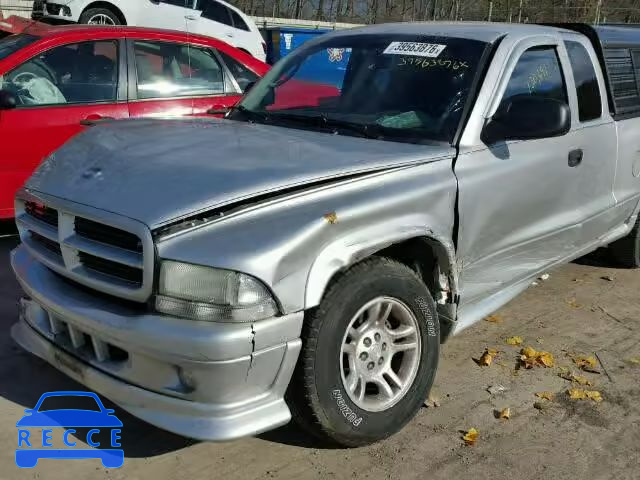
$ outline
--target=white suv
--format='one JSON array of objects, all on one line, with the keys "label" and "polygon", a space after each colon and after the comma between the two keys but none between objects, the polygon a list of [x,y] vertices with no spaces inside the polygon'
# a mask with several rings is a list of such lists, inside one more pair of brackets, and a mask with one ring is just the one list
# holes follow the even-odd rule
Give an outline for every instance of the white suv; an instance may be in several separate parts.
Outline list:
[{"label": "white suv", "polygon": [[240,10],[220,0],[48,0],[35,0],[34,5],[34,16],[48,20],[96,24],[129,25],[171,29],[201,34],[220,39],[264,61],[266,46],[258,29],[254,22]]}]

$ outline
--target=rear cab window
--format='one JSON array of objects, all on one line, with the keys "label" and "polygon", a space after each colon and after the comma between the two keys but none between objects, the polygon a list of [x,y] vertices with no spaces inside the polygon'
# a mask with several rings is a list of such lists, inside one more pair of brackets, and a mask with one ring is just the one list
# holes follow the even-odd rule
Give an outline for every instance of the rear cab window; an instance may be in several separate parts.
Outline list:
[{"label": "rear cab window", "polygon": [[579,118],[580,122],[586,122],[600,118],[602,114],[602,103],[599,86],[595,69],[592,61],[586,49],[581,43],[574,41],[565,41],[565,43],[571,66],[576,87],[579,110]]}]

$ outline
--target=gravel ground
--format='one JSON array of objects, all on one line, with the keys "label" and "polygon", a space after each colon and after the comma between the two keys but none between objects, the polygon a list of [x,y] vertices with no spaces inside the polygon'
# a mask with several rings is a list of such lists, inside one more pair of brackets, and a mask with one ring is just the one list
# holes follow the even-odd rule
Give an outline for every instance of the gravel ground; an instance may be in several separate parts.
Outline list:
[{"label": "gravel ground", "polygon": [[[423,408],[414,421],[393,438],[369,447],[349,450],[323,448],[291,425],[261,436],[223,444],[199,443],[161,431],[117,409],[116,413],[125,425],[122,432],[125,463],[121,469],[105,470],[98,460],[42,460],[35,469],[19,470],[13,460],[18,437],[15,425],[26,407],[31,409],[43,391],[84,389],[38,359],[20,350],[9,337],[9,328],[16,320],[20,291],[9,268],[8,253],[17,240],[0,237],[0,452],[0,479],[36,478],[41,479],[134,479],[215,478],[234,479],[389,478],[450,479],[454,478],[501,479],[596,479],[637,480],[640,476],[640,366],[630,360],[640,357],[640,301],[637,296],[640,272],[603,267],[597,256],[562,267],[499,311],[499,323],[481,322],[444,344],[440,367],[433,393],[440,406]],[[555,357],[556,368],[517,369],[519,347],[506,345],[505,338],[516,335],[523,337],[523,345],[550,352]],[[557,365],[567,367],[590,380],[605,399],[599,403],[589,400],[570,400],[566,392],[571,383],[559,377]],[[569,355],[575,353],[597,356],[596,373],[578,372]],[[474,362],[487,347],[501,350],[490,367],[480,367]],[[463,432],[473,427],[480,431],[475,446],[466,446],[462,440]],[[540,400],[535,393],[545,391],[556,393],[553,401]],[[496,419],[497,412],[509,406],[511,419]],[[504,393],[488,394],[487,386],[503,385]]]}]

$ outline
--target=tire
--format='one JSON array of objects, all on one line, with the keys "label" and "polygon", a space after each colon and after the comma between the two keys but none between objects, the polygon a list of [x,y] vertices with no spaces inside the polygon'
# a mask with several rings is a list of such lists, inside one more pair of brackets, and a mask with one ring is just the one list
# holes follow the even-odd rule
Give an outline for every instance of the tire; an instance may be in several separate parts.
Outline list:
[{"label": "tire", "polygon": [[[79,22],[81,24],[90,24],[113,25],[120,25],[123,23],[116,14],[112,10],[104,8],[90,8],[83,12],[80,17]],[[104,23],[99,23],[96,21],[100,19],[104,21]]]},{"label": "tire", "polygon": [[[387,258],[373,257],[354,266],[332,282],[318,308],[310,312],[305,321],[302,334],[303,348],[286,397],[294,419],[302,428],[321,439],[347,447],[355,447],[370,444],[388,437],[400,430],[413,418],[427,397],[436,373],[440,346],[439,326],[435,304],[427,288],[414,271],[402,264]],[[366,375],[382,376],[398,397],[394,402],[376,384],[357,382],[354,390],[347,388],[351,374],[361,371]],[[391,305],[388,321],[374,325],[373,330],[367,330],[374,315],[356,315],[369,305],[375,305],[381,301],[381,312]],[[404,380],[404,389],[390,381],[383,372],[399,366],[395,378]],[[356,318],[362,318],[367,325],[357,337],[347,332],[349,325],[358,326]],[[403,326],[399,319],[407,325],[412,322],[416,327],[410,337],[397,334]],[[412,343],[420,346],[400,354],[396,353],[384,358],[394,348],[403,348]],[[363,360],[363,351],[367,348],[370,356]],[[390,340],[389,332],[395,332],[396,340]],[[386,341],[391,341],[391,347],[384,351]],[[343,348],[353,353],[345,354]],[[353,371],[351,359],[355,359]]]},{"label": "tire", "polygon": [[628,235],[616,241],[609,245],[608,249],[615,262],[622,267],[632,269],[640,267],[640,217]]}]

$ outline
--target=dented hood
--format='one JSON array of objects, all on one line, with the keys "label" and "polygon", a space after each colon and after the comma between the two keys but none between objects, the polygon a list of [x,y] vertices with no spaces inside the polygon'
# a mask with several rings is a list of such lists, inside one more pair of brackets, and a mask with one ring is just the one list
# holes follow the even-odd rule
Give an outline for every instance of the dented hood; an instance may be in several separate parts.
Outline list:
[{"label": "dented hood", "polygon": [[141,221],[153,228],[182,217],[284,189],[352,174],[451,157],[454,150],[447,146],[426,146],[382,141],[225,120],[207,119],[131,120],[113,122],[90,128],[67,143],[45,161],[27,182],[26,188],[109,211]]}]

